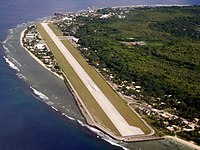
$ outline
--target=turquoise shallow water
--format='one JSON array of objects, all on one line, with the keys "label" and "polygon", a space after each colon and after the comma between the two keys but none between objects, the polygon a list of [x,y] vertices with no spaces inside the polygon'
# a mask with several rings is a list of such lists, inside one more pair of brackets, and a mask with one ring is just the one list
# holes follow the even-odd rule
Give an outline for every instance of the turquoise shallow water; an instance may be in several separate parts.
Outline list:
[{"label": "turquoise shallow water", "polygon": [[[7,1],[1,2],[0,11],[0,41],[2,42],[0,45],[0,101],[0,149],[35,150],[42,150],[85,149],[121,149],[119,145],[132,149],[142,149],[147,150],[156,149],[160,150],[175,149],[188,149],[188,148],[173,141],[169,140],[160,141],[142,142],[128,144],[124,143],[118,143],[96,130],[86,126],[82,117],[71,95],[61,80],[39,65],[20,45],[19,40],[20,32],[25,28],[26,24],[15,27],[19,24],[37,19],[42,17],[51,15],[56,11],[73,11],[85,9],[89,6],[95,6],[99,7],[125,5],[142,4],[146,4],[146,1],[133,1],[129,0],[121,1],[104,0],[100,1],[94,0],[89,0],[85,1],[75,0],[72,2],[68,0],[54,1],[56,0],[42,1],[37,1],[26,0],[14,1],[9,0]],[[164,4],[197,4],[197,1],[163,1]],[[150,1],[152,2],[147,4],[156,4],[160,1]],[[59,110],[58,112],[51,108],[53,107]],[[62,112],[67,115],[63,117]],[[118,146],[112,146],[118,144]]]}]

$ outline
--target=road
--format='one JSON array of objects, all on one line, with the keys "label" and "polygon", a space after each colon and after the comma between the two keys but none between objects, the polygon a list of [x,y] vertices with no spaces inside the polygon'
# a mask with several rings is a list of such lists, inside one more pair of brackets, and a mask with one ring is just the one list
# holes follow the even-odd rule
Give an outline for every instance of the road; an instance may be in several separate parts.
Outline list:
[{"label": "road", "polygon": [[144,134],[144,133],[140,128],[132,126],[130,126],[127,122],[112,104],[109,100],[94,82],[82,67],[72,55],[69,51],[63,44],[60,40],[50,28],[47,23],[41,23],[41,24],[51,38],[52,40],[55,44],[66,59],[77,74],[86,87],[103,110],[106,114],[117,129],[122,136],[126,136],[139,135]]}]

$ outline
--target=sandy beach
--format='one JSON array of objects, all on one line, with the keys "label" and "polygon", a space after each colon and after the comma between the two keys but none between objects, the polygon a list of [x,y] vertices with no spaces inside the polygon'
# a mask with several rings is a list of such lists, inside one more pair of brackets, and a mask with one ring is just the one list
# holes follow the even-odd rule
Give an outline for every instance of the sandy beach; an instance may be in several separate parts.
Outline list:
[{"label": "sandy beach", "polygon": [[186,141],[175,136],[164,136],[164,138],[168,138],[181,143],[188,146],[189,147],[190,147],[196,150],[200,150],[200,146],[197,145],[192,142]]},{"label": "sandy beach", "polygon": [[55,75],[61,79],[64,80],[64,78],[56,73],[52,71],[48,68],[46,66],[43,62],[34,55],[25,47],[23,45],[22,38],[23,40],[24,32],[27,30],[25,29],[21,32],[20,37],[20,43],[23,48],[29,53],[31,57],[37,61],[40,65]]},{"label": "sandy beach", "polygon": [[[96,121],[92,121],[89,113],[84,110],[86,109],[82,107],[84,106],[79,102],[77,95],[79,95],[74,93],[75,90],[70,89],[71,87],[72,86],[68,85],[70,88],[69,88],[72,93],[76,102],[79,107],[80,110],[82,114],[86,120],[87,124],[89,124],[91,126],[95,127],[95,126],[99,129],[105,133],[106,133],[110,135],[115,139],[119,139],[119,137],[115,136],[114,137],[111,133],[109,134],[109,131],[105,131],[105,129],[103,129],[94,122]],[[60,76],[54,72],[53,72],[43,64],[43,62],[34,55],[25,47],[23,45],[22,38],[23,40],[24,32],[27,30],[25,29],[21,32],[20,39],[20,43],[23,48],[29,53],[31,57],[37,61],[40,65],[55,75],[61,79],[63,80],[65,79],[61,76]],[[200,150],[200,146],[197,145],[191,142],[187,141],[184,140],[174,136],[165,136],[162,138],[171,139],[178,142],[188,146],[189,147],[194,148],[192,149]],[[138,140],[120,138],[120,140],[127,141],[139,141],[136,136],[136,139]],[[143,139],[140,141],[145,141],[149,139]],[[68,84],[70,83],[68,80]],[[156,140],[155,138],[154,140]]]}]

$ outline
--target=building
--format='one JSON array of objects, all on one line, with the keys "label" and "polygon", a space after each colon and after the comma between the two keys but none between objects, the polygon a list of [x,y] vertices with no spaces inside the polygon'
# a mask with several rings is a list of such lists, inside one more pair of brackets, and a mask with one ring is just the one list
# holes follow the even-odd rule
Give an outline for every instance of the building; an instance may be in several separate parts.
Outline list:
[{"label": "building", "polygon": [[168,130],[171,132],[175,131],[174,130],[174,128],[170,126],[168,126],[167,129]]},{"label": "building", "polygon": [[162,117],[166,119],[172,118],[171,117],[172,115],[168,113],[164,112],[166,113],[161,114]]},{"label": "building", "polygon": [[44,50],[46,48],[44,44],[39,43],[35,45],[35,48],[39,50]]},{"label": "building", "polygon": [[35,36],[33,33],[29,33],[25,35],[26,39],[29,40],[33,39]]}]

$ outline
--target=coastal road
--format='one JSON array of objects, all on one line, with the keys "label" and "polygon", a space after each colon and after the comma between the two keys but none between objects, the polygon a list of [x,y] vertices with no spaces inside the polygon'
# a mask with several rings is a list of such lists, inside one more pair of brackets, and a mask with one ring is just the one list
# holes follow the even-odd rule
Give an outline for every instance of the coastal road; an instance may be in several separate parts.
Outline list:
[{"label": "coastal road", "polygon": [[109,100],[94,82],[82,67],[78,62],[72,55],[69,51],[63,44],[60,40],[50,28],[47,23],[41,23],[41,24],[52,40],[58,48],[63,55],[74,70],[77,74],[86,87],[103,110],[106,114],[117,129],[122,136],[126,136],[139,135],[144,134],[144,133],[140,128],[132,126],[130,126],[127,122],[112,104]]}]

